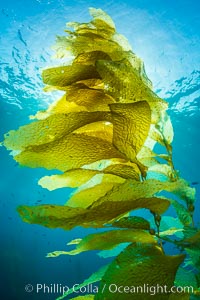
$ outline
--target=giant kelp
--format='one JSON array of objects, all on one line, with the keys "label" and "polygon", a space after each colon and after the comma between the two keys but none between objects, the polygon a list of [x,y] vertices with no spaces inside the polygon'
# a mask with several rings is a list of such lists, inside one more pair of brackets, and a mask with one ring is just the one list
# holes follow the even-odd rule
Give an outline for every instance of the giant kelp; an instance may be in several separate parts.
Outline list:
[{"label": "giant kelp", "polygon": [[[59,90],[63,91],[63,96],[45,110],[31,117],[33,122],[5,135],[4,146],[9,150],[13,150],[14,159],[21,165],[34,168],[41,167],[52,170],[58,170],[63,173],[44,177],[39,180],[39,184],[50,191],[55,189],[69,187],[74,189],[65,205],[49,204],[34,206],[19,205],[18,212],[25,222],[42,225],[51,228],[59,228],[70,230],[76,226],[102,228],[104,231],[71,241],[69,245],[76,244],[75,249],[70,251],[54,251],[46,256],[53,257],[63,254],[75,255],[87,250],[104,250],[111,251],[120,244],[126,243],[130,244],[109,265],[93,274],[81,286],[100,281],[99,291],[96,295],[81,296],[76,299],[151,299],[152,295],[131,291],[112,293],[108,288],[113,282],[118,286],[140,286],[146,284],[153,286],[167,286],[168,293],[158,293],[153,296],[157,299],[189,299],[189,294],[170,293],[170,287],[183,283],[182,276],[190,265],[193,280],[184,278],[184,284],[193,285],[195,294],[199,295],[200,269],[199,252],[200,244],[199,231],[193,221],[195,192],[174,168],[172,153],[173,128],[167,112],[168,104],[153,92],[151,83],[146,74],[143,63],[132,51],[128,41],[121,35],[117,33],[112,19],[100,9],[90,9],[92,20],[88,23],[68,23],[67,36],[59,36],[55,45],[56,57],[64,59],[69,63],[43,70],[42,76],[46,91]],[[185,254],[166,255],[162,240],[173,244]],[[134,216],[134,209],[148,209],[153,216],[155,226],[146,218]],[[174,208],[177,218],[162,217],[170,205]],[[157,142],[164,151],[156,154],[153,149]],[[74,291],[70,289],[60,300]],[[163,192],[172,193],[167,199]],[[73,57],[70,62],[68,57]]]}]

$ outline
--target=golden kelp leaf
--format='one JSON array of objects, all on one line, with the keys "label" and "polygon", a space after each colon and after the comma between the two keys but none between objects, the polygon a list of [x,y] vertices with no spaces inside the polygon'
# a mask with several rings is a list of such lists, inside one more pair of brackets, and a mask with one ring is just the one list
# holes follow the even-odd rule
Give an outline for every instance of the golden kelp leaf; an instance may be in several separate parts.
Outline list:
[{"label": "golden kelp leaf", "polygon": [[124,217],[120,219],[115,221],[111,226],[114,227],[125,228],[140,229],[149,230],[150,228],[150,223],[145,219],[141,217],[135,216],[131,216],[127,217]]},{"label": "golden kelp leaf", "polygon": [[[139,245],[131,244],[121,253],[117,257],[109,266],[100,283],[99,290],[103,292],[95,295],[95,300],[108,300],[113,299],[117,300],[126,299],[149,300],[153,297],[157,300],[164,300],[169,299],[169,294],[161,291],[160,289],[152,291],[151,289],[144,291],[144,285],[151,287],[162,287],[166,286],[169,290],[174,285],[174,281],[177,269],[184,259],[184,255],[168,256],[164,254],[160,248],[154,245]],[[113,292],[116,286],[121,287],[120,291]],[[155,295],[152,295],[154,291]]]},{"label": "golden kelp leaf", "polygon": [[102,37],[106,39],[111,39],[113,34],[115,31],[115,25],[113,21],[110,16],[100,9],[91,8],[89,9],[90,13],[90,14],[93,18],[90,23],[86,23],[70,22],[66,24],[68,25],[66,26],[73,27],[74,31],[70,33],[67,29],[66,31],[73,35],[83,35],[88,36],[92,38],[98,36]]},{"label": "golden kelp leaf", "polygon": [[[124,53],[122,50],[122,48],[118,43],[111,39],[106,39],[100,36],[93,31],[89,29],[87,34],[79,35],[75,35],[73,34],[66,37],[61,36],[56,40],[56,44],[52,47],[57,53],[56,57],[65,57],[74,55],[76,57],[81,54],[83,53],[94,52],[98,52],[103,50],[111,59],[118,60],[122,60],[124,57]],[[88,77],[91,78],[100,78],[98,77],[92,76],[94,77]]]},{"label": "golden kelp leaf", "polygon": [[[110,39],[113,33],[106,30],[103,30],[96,27],[93,24],[89,23],[82,23],[74,22],[70,22],[66,24],[69,27],[73,27],[75,31],[67,30],[64,31],[71,37],[73,36],[75,38],[78,36],[84,36],[91,39],[94,38],[99,39],[97,38]],[[56,43],[55,48],[57,50],[58,45]],[[61,44],[60,41],[59,44]]]},{"label": "golden kelp leaf", "polygon": [[149,139],[154,141],[154,146],[156,142],[157,142],[161,145],[165,147],[165,145],[162,134],[160,134],[162,133],[157,130],[159,129],[157,129],[155,124],[152,124],[150,129],[148,137],[151,138]]},{"label": "golden kelp leaf", "polygon": [[140,171],[137,165],[135,164],[128,165],[122,164],[118,163],[120,164],[114,164],[107,167],[102,171],[105,173],[107,173],[119,176],[126,179],[140,180]]},{"label": "golden kelp leaf", "polygon": [[[56,45],[54,47],[57,53],[56,57],[63,57],[68,55],[72,53],[76,56],[80,53],[90,52],[95,51],[102,51],[102,48],[106,54],[107,53],[111,52],[112,56],[112,59],[121,60],[129,54],[130,56],[131,47],[125,37],[115,32],[115,26],[110,16],[101,10],[92,9],[90,11],[94,18],[90,23],[81,23],[73,22],[67,23],[68,26],[73,27],[74,31],[65,30],[69,34],[68,37],[58,37]],[[84,42],[83,38],[87,38]],[[104,44],[101,45],[102,40]],[[85,47],[83,46],[85,42]]]},{"label": "golden kelp leaf", "polygon": [[166,102],[159,98],[144,82],[140,75],[139,71],[130,67],[130,62],[126,61],[115,62],[106,60],[99,60],[96,64],[98,72],[106,85],[108,94],[109,94],[118,101],[123,103],[139,101],[146,100],[149,104],[152,110],[152,113],[156,115],[154,117],[152,120],[155,122],[159,117],[160,111],[165,110],[167,106]]},{"label": "golden kelp leaf", "polygon": [[97,161],[101,159],[118,158],[123,158],[123,155],[118,152],[113,146],[112,144],[104,140],[94,137],[78,134],[70,134],[53,142],[46,144],[38,146],[30,146],[28,150],[26,150],[15,156],[15,160],[22,165],[28,166],[33,168],[42,167],[49,169],[57,169],[63,171],[80,168],[83,165]]},{"label": "golden kelp leaf", "polygon": [[[103,90],[93,89],[87,88],[87,86],[83,87],[83,84],[81,84],[81,88],[78,84],[76,85],[72,85],[64,89],[68,92],[62,96],[59,100],[50,105],[46,111],[42,111],[38,112],[35,116],[31,116],[31,119],[43,119],[55,113],[56,114],[60,113],[64,114],[74,112],[89,111],[87,112],[100,111],[110,111],[108,104],[114,103],[115,101],[111,96],[104,94]],[[110,118],[111,120],[111,115]]]},{"label": "golden kelp leaf", "polygon": [[118,158],[114,158],[112,159],[103,159],[90,164],[87,164],[83,166],[84,169],[88,169],[101,171],[109,166],[116,164],[126,164],[126,163],[128,164],[127,160]]},{"label": "golden kelp leaf", "polygon": [[42,186],[44,188],[46,188],[51,191],[60,188],[69,187],[73,188],[78,187],[85,183],[97,174],[110,174],[118,176],[125,179],[129,178],[134,179],[139,181],[140,179],[139,175],[140,173],[139,169],[138,169],[137,165],[131,164],[134,166],[133,167],[128,165],[122,164],[116,164],[105,168],[105,169],[100,170],[84,169],[78,169],[70,170],[66,172],[63,174],[47,176],[42,177],[38,182],[38,184]]},{"label": "golden kelp leaf", "polygon": [[39,120],[43,120],[47,118],[53,114],[64,114],[82,112],[87,112],[88,110],[86,107],[77,105],[76,103],[72,102],[66,102],[66,95],[63,95],[59,100],[50,105],[48,109],[45,111],[39,111],[34,115],[29,116],[30,119],[32,120],[36,119]]},{"label": "golden kelp leaf", "polygon": [[86,208],[90,205],[91,205],[101,197],[102,197],[116,185],[116,182],[111,182],[105,182],[97,184],[94,183],[94,184],[95,185],[90,187],[79,191],[79,190],[73,194],[67,202],[66,204],[72,207],[81,207]]},{"label": "golden kelp leaf", "polygon": [[149,105],[146,101],[139,101],[141,102],[123,104],[119,103],[111,104],[110,107],[112,113],[113,133],[113,143],[119,151],[126,155],[129,159],[133,161],[136,157],[137,154],[143,145],[147,137],[150,126],[151,120],[151,113]]},{"label": "golden kelp leaf", "polygon": [[67,205],[74,207],[87,207],[103,196],[115,186],[119,185],[125,181],[125,179],[121,178],[121,177],[110,174],[103,174],[99,173],[101,174],[97,174],[84,184],[82,185],[73,193],[71,198],[67,201]]},{"label": "golden kelp leaf", "polygon": [[161,119],[160,121],[157,125],[159,129],[159,130],[162,134],[164,140],[167,144],[171,144],[173,140],[174,132],[173,134],[173,129],[172,125],[171,120],[166,111],[163,111],[161,115]]},{"label": "golden kelp leaf", "polygon": [[168,190],[170,191],[177,195],[188,204],[193,203],[194,203],[195,199],[195,195],[196,191],[195,188],[191,188],[186,180],[180,178],[180,179],[176,181],[174,185],[174,189],[172,190]]},{"label": "golden kelp leaf", "polygon": [[[183,225],[178,218],[176,218],[169,216],[162,216],[162,217],[159,228],[160,236],[174,235],[180,239],[184,238],[183,237]],[[155,220],[153,222],[155,225]]]},{"label": "golden kelp leaf", "polygon": [[[120,199],[113,200],[107,201],[101,201],[97,200],[91,207],[91,212],[92,210],[98,219],[99,215],[99,212],[102,212],[103,214],[101,218],[103,218],[107,215],[107,223],[109,220],[113,222],[115,218],[116,219],[132,210],[144,208],[148,209],[158,214],[161,214],[167,210],[170,204],[170,202],[166,199],[154,197],[150,197],[152,198],[141,198],[130,200],[124,200],[120,201]],[[104,200],[107,198],[107,194],[111,193],[111,191],[101,198]]]},{"label": "golden kelp leaf", "polygon": [[147,146],[146,145],[146,140],[145,143],[138,153],[137,155],[137,159],[139,159],[142,163],[142,160],[146,158],[148,159],[156,157],[156,153],[153,152],[152,149]]},{"label": "golden kelp leaf", "polygon": [[129,230],[124,229],[122,230],[114,230],[92,234],[89,235],[85,237],[81,240],[79,244],[77,244],[75,249],[70,251],[56,251],[47,254],[47,257],[53,257],[58,256],[63,254],[70,255],[76,255],[82,252],[92,250],[107,250],[112,249],[119,244],[128,242],[139,243],[148,243],[155,244],[156,242],[152,235],[145,231],[141,230],[133,230],[135,229]]},{"label": "golden kelp leaf", "polygon": [[88,88],[100,90],[104,90],[104,85],[102,80],[100,79],[93,78],[91,79],[84,80],[78,81],[76,84],[75,82],[75,86],[77,84],[83,84]]},{"label": "golden kelp leaf", "polygon": [[98,256],[102,258],[108,258],[115,257],[121,253],[130,243],[124,243],[120,244],[114,248],[110,250],[102,250],[97,253]]},{"label": "golden kelp leaf", "polygon": [[100,78],[100,77],[94,66],[90,65],[86,65],[80,64],[76,63],[78,64],[73,64],[69,66],[56,67],[43,70],[42,75],[43,82],[48,85],[54,85],[52,86],[62,87],[66,86],[71,85],[71,84],[81,80],[93,78]]},{"label": "golden kelp leaf", "polygon": [[172,178],[174,170],[172,170],[172,167],[166,164],[161,164],[157,162],[159,161],[155,161],[155,163],[148,168],[148,171],[151,172],[159,173],[165,175],[168,179],[168,180]]},{"label": "golden kelp leaf", "polygon": [[91,22],[93,24],[98,28],[104,30],[106,30],[105,29],[110,31],[113,32],[115,31],[115,25],[111,17],[102,10],[101,9],[89,8],[89,12],[93,19]]},{"label": "golden kelp leaf", "polygon": [[150,171],[155,171],[150,168],[156,169],[156,166],[159,165],[159,167],[157,167],[158,170],[162,173],[167,170],[163,169],[165,170],[162,169],[162,164],[159,163],[157,159],[158,155],[151,150],[154,148],[156,142],[155,142],[148,137],[150,136],[148,136],[143,146],[139,152],[136,157],[138,161],[148,168],[147,174],[147,176]]},{"label": "golden kelp leaf", "polygon": [[88,227],[103,227],[108,221],[112,221],[122,215],[132,210],[142,208],[146,208],[158,214],[162,214],[169,206],[169,201],[159,198],[153,197],[155,198],[143,198],[132,201],[114,201],[102,202],[97,206],[89,208],[74,207],[54,205],[22,206],[18,206],[18,211],[22,219],[26,222],[33,224],[39,224],[51,228],[62,228],[66,230],[72,229],[72,228],[77,226]]},{"label": "golden kelp leaf", "polygon": [[183,229],[177,228],[171,228],[169,229],[164,231],[160,231],[159,234],[159,236],[163,237],[164,236],[169,236],[174,235],[178,236],[179,234],[183,232]]},{"label": "golden kelp leaf", "polygon": [[148,198],[153,196],[157,193],[163,190],[168,188],[168,184],[171,189],[172,189],[173,183],[167,183],[152,179],[146,180],[144,182],[140,182],[127,179],[124,183],[116,187],[115,187],[103,197],[101,198],[93,204],[93,207],[97,206],[101,203],[111,201],[116,201],[114,202],[121,201],[134,201],[143,198]]},{"label": "golden kelp leaf", "polygon": [[[46,85],[43,89],[46,92],[51,92],[56,90],[60,90],[63,91],[68,92],[73,88],[90,88],[99,90],[103,90],[104,86],[104,85],[102,81],[100,78],[90,78],[92,79],[81,80],[74,83],[68,86],[61,87],[57,86]],[[54,104],[52,102],[49,107]]]},{"label": "golden kelp leaf", "polygon": [[[127,190],[130,196],[128,197],[134,197],[137,193],[137,197],[150,197],[156,193],[158,193],[164,190],[170,192],[171,192],[178,196],[183,200],[185,201],[194,202],[195,200],[195,189],[190,187],[188,184],[189,183],[181,178],[177,180],[172,182],[168,181],[161,181],[154,179],[150,179],[143,181],[145,182],[135,183],[137,182],[127,180],[121,188]],[[122,194],[122,200],[123,198],[123,192]],[[119,193],[121,192],[120,190]]]},{"label": "golden kelp leaf", "polygon": [[64,187],[68,187],[75,188],[83,184],[89,180],[98,173],[94,170],[82,169],[75,169],[73,170],[69,170],[69,171],[62,174],[42,177],[39,181],[38,184],[44,188],[46,188],[51,191],[60,188]]},{"label": "golden kelp leaf", "polygon": [[181,204],[174,200],[171,200],[171,203],[172,205],[175,209],[178,217],[181,223],[185,226],[190,226],[188,225],[192,224],[192,219],[191,215],[187,209]]},{"label": "golden kelp leaf", "polygon": [[111,104],[115,102],[115,101],[111,96],[107,95],[101,90],[85,88],[73,88],[71,89],[70,89],[66,96],[66,107],[68,104],[68,102],[72,102],[77,104],[77,105],[85,107],[88,111],[105,111],[103,110],[109,111],[109,107],[108,104]]},{"label": "golden kelp leaf", "polygon": [[84,126],[74,131],[74,133],[81,134],[83,133],[84,135],[93,136],[109,141],[111,143],[112,143],[113,135],[113,126],[110,122],[102,121],[98,121],[100,122],[91,123]]},{"label": "golden kelp leaf", "polygon": [[[77,284],[70,289],[61,296],[55,299],[57,300],[61,300],[63,299],[67,296],[74,293],[74,292],[78,291],[83,287],[85,287],[97,282],[101,280],[101,279],[105,273],[108,267],[108,265],[101,267],[99,270],[94,273],[82,283],[81,284]],[[91,295],[87,295],[85,296],[89,296]]]},{"label": "golden kelp leaf", "polygon": [[75,63],[87,64],[92,65],[92,64],[95,65],[96,61],[99,60],[103,59],[104,60],[111,60],[111,57],[110,59],[109,55],[102,51],[95,51],[91,52],[85,52],[78,55],[74,60]]},{"label": "golden kelp leaf", "polygon": [[31,123],[27,125],[21,126],[17,131],[11,130],[5,137],[4,144],[8,149],[17,150],[23,150],[30,146],[37,145],[47,144],[62,138],[75,130],[85,125],[90,123],[95,122],[102,120],[109,119],[110,117],[109,113],[103,112],[95,112],[91,113],[85,112],[78,112],[80,113],[59,114],[55,114],[43,120],[36,121]]},{"label": "golden kelp leaf", "polygon": [[89,111],[87,107],[79,105],[74,102],[71,102],[67,101],[66,96],[66,94],[64,94],[60,99],[49,106],[49,108],[45,111],[41,111],[36,114],[34,118],[41,119],[43,119],[53,114],[66,114],[78,112],[85,112]]},{"label": "golden kelp leaf", "polygon": [[[104,174],[102,173],[116,175],[123,178],[131,178],[139,181],[139,170],[137,174],[132,167],[126,165],[121,164],[117,165],[114,165],[102,170],[102,171],[86,169],[81,169],[69,170],[69,171],[62,174],[42,177],[38,182],[38,184],[42,186],[44,188],[46,188],[51,191],[60,188],[69,187],[74,188],[79,186],[83,184],[89,180],[94,176],[97,174]],[[127,172],[130,171],[129,173]]]},{"label": "golden kelp leaf", "polygon": [[146,208],[158,214],[161,214],[169,207],[170,203],[167,199],[153,197],[151,196],[164,189],[169,188],[173,190],[175,183],[165,183],[154,180],[148,180],[144,182],[139,182],[130,180],[126,180],[125,183],[114,186],[112,190],[95,202],[89,207],[85,209],[81,208],[75,208],[64,206],[46,205],[42,206],[30,207],[23,206],[19,208],[19,212],[24,220],[30,223],[37,223],[52,228],[60,227],[66,229],[70,229],[76,226],[91,227],[89,226],[102,227],[106,222],[111,221],[132,210],[142,208]]}]

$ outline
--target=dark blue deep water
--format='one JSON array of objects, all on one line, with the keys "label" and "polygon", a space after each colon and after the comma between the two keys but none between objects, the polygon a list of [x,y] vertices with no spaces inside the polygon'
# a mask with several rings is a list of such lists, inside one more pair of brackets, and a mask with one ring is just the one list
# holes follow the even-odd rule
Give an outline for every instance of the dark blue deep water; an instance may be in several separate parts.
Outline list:
[{"label": "dark blue deep water", "polygon": [[[169,112],[174,126],[175,136],[173,144],[175,167],[180,171],[182,176],[197,188],[197,205],[195,217],[196,224],[198,223],[200,210],[200,179],[199,175],[200,163],[200,47],[200,20],[199,16],[200,4],[199,0],[167,0],[103,1],[81,0],[77,1],[59,0],[0,0],[0,141],[3,141],[3,134],[29,122],[28,116],[46,107],[57,98],[56,94],[45,94],[42,90],[41,69],[56,64],[51,58],[53,52],[50,47],[54,44],[56,34],[62,35],[66,22],[73,21],[85,22],[89,21],[88,7],[101,8],[111,15],[116,24],[117,30],[127,37],[135,53],[142,58],[145,64],[147,73],[153,83],[155,91],[163,98],[169,101]],[[81,282],[106,262],[93,251],[76,256],[62,256],[52,259],[45,258],[46,253],[56,250],[65,250],[67,242],[73,239],[82,237],[95,230],[76,228],[69,232],[58,229],[53,230],[34,225],[23,223],[16,212],[16,207],[20,204],[32,205],[36,204],[51,203],[63,204],[68,196],[70,190],[62,189],[52,192],[43,189],[37,185],[38,179],[48,173],[43,169],[31,169],[18,166],[5,148],[0,147],[0,228],[1,232],[0,247],[0,299],[13,300],[18,299],[22,300],[31,299],[39,300],[46,299],[55,299],[59,294],[31,293],[25,293],[25,284],[32,284],[34,288],[37,283],[71,285]]]}]

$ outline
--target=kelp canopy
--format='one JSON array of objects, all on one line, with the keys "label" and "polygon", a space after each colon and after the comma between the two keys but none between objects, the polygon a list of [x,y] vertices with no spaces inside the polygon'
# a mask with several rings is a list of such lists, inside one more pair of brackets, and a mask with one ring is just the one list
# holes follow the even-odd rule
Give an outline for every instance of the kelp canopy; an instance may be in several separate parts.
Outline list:
[{"label": "kelp canopy", "polygon": [[[38,112],[31,123],[5,135],[4,146],[9,150],[13,150],[14,159],[21,165],[34,168],[42,167],[51,170],[59,170],[63,173],[44,177],[39,180],[39,185],[49,190],[68,187],[75,188],[67,202],[61,205],[18,206],[18,212],[25,222],[42,225],[51,228],[61,228],[68,230],[78,226],[87,227],[104,228],[104,231],[89,235],[82,239],[73,240],[68,244],[75,244],[75,249],[71,251],[57,251],[47,254],[48,258],[64,254],[73,255],[90,250],[104,250],[104,255],[115,255],[116,246],[128,242],[127,247],[118,254],[111,264],[96,272],[80,286],[99,281],[99,292],[94,295],[80,296],[76,299],[152,299],[152,295],[141,293],[111,293],[109,289],[104,287],[114,283],[118,286],[140,286],[145,284],[167,286],[169,293],[155,293],[154,299],[190,299],[190,294],[171,293],[170,288],[175,285],[192,286],[194,290],[193,294],[198,295],[200,262],[199,255],[200,243],[199,238],[200,232],[194,225],[193,218],[195,191],[182,179],[174,168],[172,157],[173,128],[167,112],[168,104],[153,92],[151,83],[146,75],[143,63],[132,51],[128,41],[121,35],[117,33],[112,19],[103,10],[91,8],[90,12],[92,19],[89,23],[68,23],[72,30],[66,30],[67,36],[58,37],[55,47],[56,57],[66,59],[66,64],[44,70],[42,76],[45,85],[45,91],[62,90],[64,95],[46,110]],[[162,244],[162,240],[175,244],[184,254],[172,256],[166,255]],[[134,217],[134,211],[141,208],[149,210],[154,218],[156,228],[152,228],[152,222],[142,217]],[[171,206],[175,209],[177,217],[160,216]],[[156,154],[154,148],[158,143],[164,151]],[[160,194],[164,191],[171,193],[171,198],[166,198]],[[189,264],[192,276],[185,276]],[[70,291],[58,299],[62,299],[74,291]],[[180,266],[185,258],[185,265]]]}]

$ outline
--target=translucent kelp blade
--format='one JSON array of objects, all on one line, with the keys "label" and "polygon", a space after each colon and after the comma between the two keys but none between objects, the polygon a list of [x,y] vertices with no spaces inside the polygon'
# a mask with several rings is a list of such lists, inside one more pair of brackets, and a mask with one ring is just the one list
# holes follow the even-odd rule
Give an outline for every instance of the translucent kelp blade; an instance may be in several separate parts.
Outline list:
[{"label": "translucent kelp blade", "polygon": [[115,187],[103,197],[101,198],[93,204],[93,207],[97,207],[101,203],[107,202],[110,201],[131,201],[138,200],[136,199],[147,197],[145,198],[151,197],[160,192],[164,190],[165,190],[169,192],[173,192],[180,188],[180,185],[182,185],[182,181],[170,182],[163,182],[153,179],[146,180],[143,182],[139,182],[127,179],[124,183],[116,187]]},{"label": "translucent kelp blade", "polygon": [[82,166],[102,159],[119,158],[123,158],[123,155],[117,151],[112,144],[104,140],[100,139],[96,137],[92,137],[81,134],[70,134],[53,142],[39,146],[31,146],[26,150],[15,156],[15,160],[22,165],[32,167],[32,168],[43,167],[47,169],[57,169],[63,171],[80,168]]},{"label": "translucent kelp blade", "polygon": [[[121,46],[118,43],[111,39],[109,40],[102,37],[98,35],[92,33],[91,30],[88,30],[88,34],[78,35],[74,35],[74,34],[66,36],[59,36],[57,39],[56,44],[52,47],[56,52],[55,58],[74,56],[76,57],[83,53],[94,52],[99,52],[103,50],[112,60],[122,60],[124,57],[124,53]],[[87,77],[90,78],[100,78],[98,77],[92,76],[94,77]]]},{"label": "translucent kelp blade", "polygon": [[[154,164],[152,160],[151,160],[152,163],[150,167],[149,165],[148,171],[151,172],[163,174],[166,178],[166,179],[170,180],[172,178],[174,170],[173,171],[172,167],[166,164],[162,164],[158,163],[159,162],[157,160],[154,160]],[[144,160],[141,161],[146,165]]]},{"label": "translucent kelp blade", "polygon": [[22,126],[16,131],[12,130],[5,136],[4,145],[7,149],[16,150],[21,150],[25,149],[34,145],[39,145],[51,143],[53,141],[57,140],[79,128],[87,124],[103,120],[110,120],[110,114],[102,111],[89,113],[87,112],[83,112],[64,114],[54,114],[46,119],[33,122],[27,125]]},{"label": "translucent kelp blade", "polygon": [[105,28],[110,31],[113,32],[115,31],[115,25],[111,17],[102,10],[101,9],[89,8],[89,12],[93,19],[91,22],[93,24],[98,28],[104,30]]},{"label": "translucent kelp blade", "polygon": [[[106,184],[113,183],[117,185],[117,184],[121,184],[125,182],[125,179],[115,175],[111,174],[104,174],[100,172],[101,173],[97,174],[93,177],[87,182],[83,185],[78,188],[75,192],[74,194],[79,193],[81,191],[88,189],[88,188],[97,186],[99,184]],[[102,188],[103,190],[103,187]]]},{"label": "translucent kelp blade", "polygon": [[106,173],[116,175],[126,179],[140,180],[140,171],[137,165],[135,164],[128,165],[122,164],[118,163],[120,164],[114,164],[109,166],[103,170],[103,173]]},{"label": "translucent kelp blade", "polygon": [[100,203],[94,207],[88,208],[83,208],[77,207],[75,208],[67,206],[52,205],[24,206],[19,206],[18,211],[23,220],[24,221],[33,224],[39,224],[46,227],[53,228],[62,228],[66,230],[72,229],[72,228],[77,226],[88,227],[103,227],[107,223],[132,210],[142,208],[146,208],[158,214],[162,214],[169,206],[170,202],[165,199],[153,197],[154,198],[143,198],[132,201],[113,201],[107,201]]},{"label": "translucent kelp blade", "polygon": [[101,197],[102,197],[108,192],[115,186],[116,186],[116,182],[111,182],[104,182],[99,184],[95,184],[94,182],[94,186],[78,191],[72,195],[66,204],[72,207],[81,207],[86,208],[91,205]]},{"label": "translucent kelp blade", "polygon": [[174,200],[171,200],[171,203],[175,210],[180,221],[184,226],[188,226],[192,224],[192,217],[189,211],[181,204]]},{"label": "translucent kelp blade", "polygon": [[151,108],[152,112],[152,122],[154,123],[160,119],[160,115],[161,111],[166,110],[167,106],[166,102],[159,98],[149,87],[145,85],[138,71],[137,71],[129,66],[131,65],[127,62],[116,62],[104,60],[98,60],[96,66],[97,64],[97,70],[101,76],[105,84],[108,95],[109,94],[118,101],[123,103],[139,101],[146,100],[149,104]]},{"label": "translucent kelp blade", "polygon": [[77,129],[74,133],[87,135],[89,136],[93,136],[106,140],[111,143],[112,143],[113,137],[113,126],[111,123],[104,121],[98,121],[100,122],[91,123],[86,125],[82,127]]},{"label": "translucent kelp blade", "polygon": [[[183,225],[178,218],[176,218],[169,216],[162,216],[162,217],[159,228],[160,236],[163,237],[169,235],[169,236],[174,235],[180,239],[184,238],[183,237]],[[155,221],[153,218],[152,222],[153,228],[155,225]]]},{"label": "translucent kelp blade", "polygon": [[80,284],[78,284],[74,287],[68,290],[70,291],[66,292],[61,296],[55,299],[57,300],[61,300],[65,298],[69,295],[72,294],[77,291],[80,290],[81,287],[84,287],[94,283],[99,282],[105,273],[108,267],[108,265],[104,266],[94,273],[82,283]]},{"label": "translucent kelp blade", "polygon": [[[115,259],[109,266],[100,283],[99,289],[104,292],[96,294],[94,299],[97,300],[107,299],[105,300],[113,299],[117,300],[126,299],[148,300],[154,298],[157,300],[165,300],[169,299],[169,293],[164,293],[159,289],[153,297],[151,293],[140,289],[146,285],[155,287],[159,285],[161,287],[167,286],[168,291],[174,285],[174,281],[177,269],[184,259],[184,255],[168,256],[164,254],[160,248],[154,245],[139,245],[131,244],[121,253]],[[129,291],[112,293],[111,290],[116,287],[129,287]]]},{"label": "translucent kelp blade", "polygon": [[166,111],[163,111],[161,115],[161,122],[158,123],[157,126],[162,134],[164,142],[170,145],[172,143],[174,134],[172,125],[171,120]]},{"label": "translucent kelp blade", "polygon": [[111,104],[110,107],[112,113],[113,133],[113,143],[119,151],[126,155],[130,160],[134,160],[137,154],[143,145],[147,137],[149,131],[151,120],[151,113],[149,105],[146,101],[139,101],[141,102],[124,104],[119,103],[115,104]]},{"label": "translucent kelp blade", "polygon": [[62,174],[42,177],[39,181],[38,184],[44,188],[46,188],[51,191],[59,188],[68,187],[75,188],[85,183],[98,173],[98,171],[85,169],[75,169],[73,170],[69,170],[69,171]]},{"label": "translucent kelp blade", "polygon": [[132,164],[133,166],[134,167],[123,164],[119,163],[119,164],[112,165],[102,170],[80,169],[69,170],[63,174],[47,176],[42,177],[38,182],[38,184],[47,189],[51,191],[60,188],[68,187],[75,188],[80,186],[88,181],[94,176],[97,174],[110,174],[118,176],[125,179],[129,179],[128,178],[140,181],[140,172],[137,166],[137,165]]},{"label": "translucent kelp blade", "polygon": [[188,205],[194,203],[195,199],[195,192],[196,194],[195,188],[191,188],[186,180],[182,179],[180,179],[176,181],[175,188],[173,189],[173,193],[180,197],[180,199],[184,201]]},{"label": "translucent kelp blade", "polygon": [[[69,30],[64,30],[71,36],[75,36],[79,35],[91,37],[96,37],[98,36],[107,39],[111,39],[113,34],[115,31],[115,26],[113,20],[104,12],[100,9],[89,8],[90,12],[91,10],[90,15],[93,10],[94,12],[93,18],[89,23],[69,22],[65,26],[73,28],[73,31]],[[109,22],[110,24],[108,24],[107,20],[111,20]],[[112,26],[109,25],[111,25],[112,22]]]},{"label": "translucent kelp blade", "polygon": [[183,234],[183,229],[175,228],[171,228],[169,229],[164,231],[160,231],[159,234],[160,237],[171,236],[176,236],[180,238]]},{"label": "translucent kelp blade", "polygon": [[98,252],[97,255],[102,258],[109,258],[118,256],[130,243],[123,243],[121,244],[120,244],[113,249],[111,250],[103,250]]},{"label": "translucent kelp blade", "polygon": [[[84,36],[92,39],[93,38],[102,38],[106,40],[108,39],[112,39],[113,33],[116,31],[112,29],[111,30],[108,26],[100,27],[96,27],[92,21],[89,23],[83,23],[73,22],[69,22],[66,24],[68,27],[72,27],[74,30],[75,31],[67,30],[69,29],[65,30],[70,36],[75,36],[73,37],[80,36]],[[101,20],[101,22],[103,26],[103,22]]]},{"label": "translucent kelp blade", "polygon": [[125,179],[121,178],[121,177],[110,174],[97,174],[93,177],[87,182],[81,186],[75,191],[67,202],[67,205],[74,207],[85,207],[85,208],[91,205],[100,198],[104,196],[108,192],[113,189],[114,185],[115,187],[117,186],[125,181]]},{"label": "translucent kelp blade", "polygon": [[47,257],[53,257],[58,256],[63,254],[72,255],[76,255],[82,252],[92,250],[107,250],[112,249],[119,244],[128,242],[139,243],[148,243],[155,244],[156,242],[152,235],[145,231],[141,230],[129,230],[124,229],[120,230],[114,230],[93,234],[91,234],[85,237],[81,240],[79,244],[76,245],[76,249],[69,251],[56,251],[47,254]]},{"label": "translucent kelp blade", "polygon": [[90,65],[94,65],[95,66],[96,61],[99,60],[103,59],[104,60],[111,60],[110,56],[106,53],[102,51],[93,51],[91,52],[85,52],[80,54],[74,59],[74,63],[78,63]]},{"label": "translucent kelp blade", "polygon": [[[120,201],[120,199],[109,201],[105,201],[99,202],[101,201],[97,201],[91,206],[90,210],[95,212],[94,213],[101,211],[102,215],[101,219],[103,218],[110,213],[109,219],[107,216],[107,220],[104,224],[110,220],[111,224],[117,217],[117,219],[123,215],[133,210],[144,208],[148,209],[153,212],[160,214],[164,213],[168,208],[170,204],[170,202],[166,199],[156,197],[152,197],[150,198],[140,198],[132,200],[127,200]],[[106,195],[102,198],[106,199]],[[111,212],[109,211],[114,210]]]},{"label": "translucent kelp blade", "polygon": [[[152,151],[152,147],[151,149],[150,147],[146,146],[146,142],[147,142],[149,141],[145,141],[145,143],[141,149],[140,150],[138,154],[137,153],[137,157],[142,163],[142,160],[146,159],[150,159],[153,158],[157,156],[157,154]],[[151,126],[153,125],[151,125],[149,130],[151,130]]]},{"label": "translucent kelp blade", "polygon": [[149,230],[150,228],[150,223],[145,219],[141,217],[135,216],[128,216],[130,217],[125,217],[121,218],[110,225],[113,227],[136,229],[140,229]]},{"label": "translucent kelp blade", "polygon": [[[104,86],[103,81],[99,78],[90,78],[92,79],[87,79],[78,81],[68,86],[61,87],[59,86],[46,85],[43,89],[45,92],[51,92],[56,90],[60,90],[64,92],[68,92],[72,89],[70,88],[87,88],[101,90],[103,91]],[[54,103],[50,104],[49,108],[54,105],[52,104]]]},{"label": "translucent kelp blade", "polygon": [[100,76],[96,70],[95,66],[80,64],[76,63],[69,66],[56,67],[43,70],[42,75],[43,81],[45,84],[60,87],[64,87],[72,84],[78,81],[86,79],[96,78],[100,78]]},{"label": "translucent kelp blade", "polygon": [[41,119],[46,117],[52,114],[63,113],[77,112],[86,111],[90,112],[97,111],[108,111],[110,110],[108,104],[114,103],[115,102],[113,98],[111,96],[107,95],[101,90],[85,88],[77,88],[73,87],[64,95],[57,101],[50,105],[48,109],[46,111],[40,112],[36,114],[35,118]]},{"label": "translucent kelp blade", "polygon": [[94,111],[109,110],[108,104],[115,103],[115,101],[112,97],[108,95],[102,90],[93,89],[85,88],[78,88],[74,87],[76,88],[71,88],[68,92],[66,96],[66,107],[68,104],[68,102],[73,102],[80,106],[82,106],[86,107],[88,111]]}]

